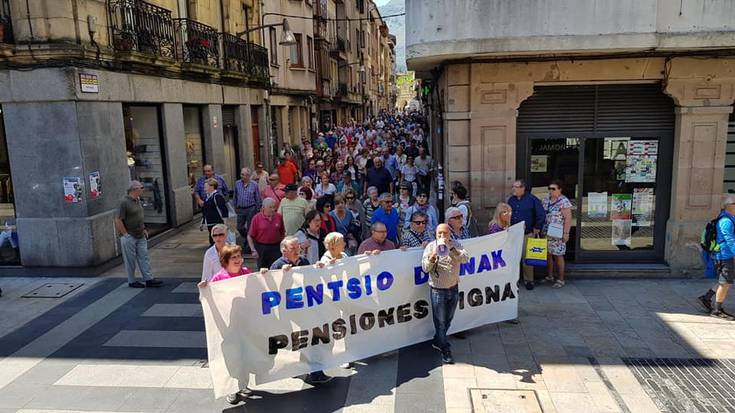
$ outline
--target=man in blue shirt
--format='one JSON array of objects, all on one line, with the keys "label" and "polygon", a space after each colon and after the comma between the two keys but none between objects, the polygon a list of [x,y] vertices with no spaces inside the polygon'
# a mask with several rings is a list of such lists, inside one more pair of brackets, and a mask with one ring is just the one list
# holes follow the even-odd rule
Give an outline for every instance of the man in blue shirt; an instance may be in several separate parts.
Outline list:
[{"label": "man in blue shirt", "polygon": [[[546,214],[540,200],[526,189],[526,182],[522,179],[517,179],[512,186],[512,195],[507,202],[512,209],[511,224],[515,224],[521,222],[525,222],[524,250],[528,236],[534,236],[538,235],[544,226]],[[526,289],[530,290],[534,288],[534,271],[533,266],[522,264],[523,277]]]},{"label": "man in blue shirt", "polygon": [[194,191],[196,201],[199,207],[203,207],[204,201],[207,197],[205,191],[204,184],[208,179],[213,178],[218,182],[217,192],[219,192],[226,200],[229,193],[229,190],[225,182],[224,178],[220,175],[215,174],[212,164],[206,164],[203,168],[204,175],[198,178]]},{"label": "man in blue shirt", "polygon": [[398,240],[399,215],[397,209],[393,207],[393,196],[389,193],[384,193],[380,195],[379,200],[381,206],[373,215],[371,223],[372,224],[379,222],[383,223],[386,227],[387,231],[387,239],[391,241],[396,245],[399,245]]},{"label": "man in blue shirt", "polygon": [[[723,209],[718,217],[717,226],[717,242],[719,250],[714,252],[713,255],[718,276],[718,284],[715,296],[715,302],[710,314],[714,317],[731,321],[735,321],[735,317],[724,310],[723,305],[735,277],[735,195],[727,195],[724,200],[722,207]],[[708,293],[699,298],[708,309],[712,295],[712,289]],[[707,303],[703,302],[706,297]]]}]

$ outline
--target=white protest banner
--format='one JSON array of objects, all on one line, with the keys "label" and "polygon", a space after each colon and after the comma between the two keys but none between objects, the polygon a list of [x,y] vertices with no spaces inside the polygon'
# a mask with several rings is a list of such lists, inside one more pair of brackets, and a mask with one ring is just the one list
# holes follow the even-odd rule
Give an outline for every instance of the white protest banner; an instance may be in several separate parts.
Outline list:
[{"label": "white protest banner", "polygon": [[[434,331],[427,274],[421,270],[422,248],[388,251],[376,256],[360,256],[348,258],[326,268],[299,267],[286,272],[278,270],[238,277],[210,284],[200,290],[205,319],[209,364],[216,398],[245,387],[251,378],[258,384],[295,376],[336,366],[428,340],[433,337]],[[516,285],[523,246],[523,224],[516,224],[507,231],[462,241],[471,261],[462,266],[458,307],[449,333],[517,317],[518,290]]]}]

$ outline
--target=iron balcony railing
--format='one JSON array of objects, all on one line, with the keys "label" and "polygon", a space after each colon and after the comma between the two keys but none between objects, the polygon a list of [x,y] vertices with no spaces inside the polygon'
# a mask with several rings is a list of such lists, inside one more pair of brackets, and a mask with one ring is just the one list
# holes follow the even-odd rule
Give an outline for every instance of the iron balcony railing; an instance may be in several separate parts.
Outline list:
[{"label": "iron balcony railing", "polygon": [[216,30],[212,27],[202,23],[186,18],[174,19],[178,42],[179,56],[183,62],[219,67],[219,36]]},{"label": "iron balcony railing", "polygon": [[268,80],[268,62],[267,49],[256,44],[250,43],[231,34],[227,33],[221,33],[223,49],[223,68],[228,71],[239,72],[263,80]]},{"label": "iron balcony railing", "polygon": [[174,24],[171,15],[171,11],[146,2],[141,0],[111,0],[110,5],[110,13],[113,48],[119,51],[135,51],[159,57],[164,57],[174,59],[176,54]]}]

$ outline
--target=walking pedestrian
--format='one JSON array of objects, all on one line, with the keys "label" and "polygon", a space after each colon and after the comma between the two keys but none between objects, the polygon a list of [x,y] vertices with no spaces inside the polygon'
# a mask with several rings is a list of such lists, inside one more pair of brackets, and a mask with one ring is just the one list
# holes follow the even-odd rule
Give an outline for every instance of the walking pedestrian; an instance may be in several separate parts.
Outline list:
[{"label": "walking pedestrian", "polygon": [[212,178],[206,181],[205,186],[206,195],[204,203],[202,207],[202,229],[206,226],[210,246],[214,244],[211,234],[211,231],[214,225],[224,223],[224,218],[227,218],[229,214],[225,198],[217,191],[218,185],[218,181]]},{"label": "walking pedestrian", "polygon": [[206,197],[206,192],[205,183],[210,179],[215,179],[217,183],[217,190],[219,194],[226,198],[229,192],[228,188],[224,179],[221,175],[217,175],[214,171],[213,165],[208,164],[203,165],[203,176],[199,177],[194,190],[194,194],[197,204],[200,208],[203,207]]},{"label": "walking pedestrian", "polygon": [[[469,256],[459,241],[455,240],[451,237],[451,231],[448,224],[440,224],[436,231],[436,240],[431,242],[425,247],[422,259],[422,269],[430,276],[429,280],[433,319],[435,331],[432,347],[441,352],[443,362],[452,365],[454,361],[451,351],[451,346],[447,339],[447,332],[450,327],[458,302],[458,290],[460,265],[469,261]],[[441,244],[442,248],[438,248]]]},{"label": "walking pedestrian", "polygon": [[396,249],[396,244],[387,239],[387,227],[381,222],[376,222],[371,225],[371,236],[361,243],[356,254],[377,255],[383,251],[386,251]]},{"label": "walking pedestrian", "polygon": [[401,241],[401,246],[410,248],[413,247],[420,247],[424,248],[429,242],[433,240],[433,234],[429,232],[427,228],[429,219],[426,213],[417,210],[410,215],[409,220],[410,226],[408,230],[404,231],[402,240]]},{"label": "walking pedestrian", "polygon": [[262,195],[265,190],[268,183],[269,178],[269,174],[263,167],[263,163],[259,161],[255,163],[255,168],[252,179],[256,182],[260,191]]},{"label": "walking pedestrian", "polygon": [[[419,190],[419,191],[415,199],[415,203],[406,210],[406,216],[411,217],[416,212],[421,212],[427,215],[428,219],[426,229],[433,237],[433,235],[439,222],[437,209],[429,203],[429,193],[425,190]],[[411,220],[406,220],[404,224],[404,229],[408,229],[410,226]]]},{"label": "walking pedestrian", "polygon": [[[116,230],[120,236],[120,240],[124,264],[126,270],[129,287],[135,288],[154,287],[160,287],[163,282],[154,278],[151,271],[147,242],[148,234],[145,228],[143,206],[140,198],[145,188],[141,182],[135,180],[130,183],[126,195],[120,203],[115,221]],[[135,280],[136,262],[145,284]]]},{"label": "walking pedestrian", "polygon": [[201,281],[210,281],[213,276],[221,269],[220,260],[220,254],[223,248],[226,244],[227,226],[224,224],[217,224],[212,228],[211,235],[214,240],[214,244],[206,250],[203,261]]},{"label": "walking pedestrian", "polygon": [[[726,298],[735,278],[735,195],[726,195],[723,200],[722,211],[718,217],[716,226],[717,230],[716,242],[719,247],[719,251],[714,252],[715,267],[717,271],[718,279],[718,285],[714,295],[710,290],[703,296],[699,297],[700,302],[707,307],[711,308],[711,316],[730,321],[735,321],[735,316],[724,310],[723,305]],[[713,295],[715,297],[714,307],[710,304]]]},{"label": "walking pedestrian", "polygon": [[306,214],[309,208],[309,202],[298,196],[298,186],[295,184],[290,184],[285,187],[285,196],[281,201],[277,211],[282,215],[284,223],[286,236],[295,234],[304,222]]},{"label": "walking pedestrian", "polygon": [[268,180],[268,184],[265,189],[262,193],[262,198],[271,198],[276,202],[275,206],[277,210],[281,201],[285,195],[284,188],[285,190],[285,185],[281,184],[278,174],[271,174]]},{"label": "walking pedestrian", "polygon": [[[293,267],[305,266],[310,264],[307,259],[300,255],[300,244],[298,238],[291,236],[287,236],[281,241],[280,245],[281,257],[276,260],[270,267],[271,270],[282,270],[286,272],[290,271]],[[327,376],[322,370],[309,373],[304,381],[313,384],[322,384],[330,381],[333,377]]]},{"label": "walking pedestrian", "polygon": [[393,196],[389,193],[382,193],[380,197],[381,208],[374,212],[372,219],[372,223],[378,222],[382,222],[387,229],[387,238],[396,245],[398,245],[398,230],[400,217],[397,209],[393,207]]},{"label": "walking pedestrian", "polygon": [[275,201],[271,198],[265,198],[262,203],[262,210],[254,216],[250,224],[247,240],[252,252],[252,256],[257,260],[258,268],[268,268],[280,255],[279,245],[285,234],[285,230],[282,217],[275,210]]},{"label": "walking pedestrian", "polygon": [[235,211],[237,215],[237,229],[243,240],[244,246],[242,251],[246,254],[252,254],[246,241],[249,224],[252,218],[261,208],[262,202],[260,191],[257,184],[251,180],[251,172],[249,168],[242,168],[241,173],[241,179],[236,182],[233,195]]},{"label": "walking pedestrian", "polygon": [[320,259],[326,250],[323,243],[327,233],[321,227],[321,217],[319,211],[312,209],[307,212],[304,224],[296,233],[295,236],[300,242],[304,257],[308,260],[310,264],[316,264]]},{"label": "walking pedestrian", "polygon": [[467,228],[463,224],[463,215],[461,211],[458,207],[451,207],[446,210],[445,215],[446,223],[450,228],[450,235],[453,239],[458,240],[462,240],[470,238],[471,236]]}]

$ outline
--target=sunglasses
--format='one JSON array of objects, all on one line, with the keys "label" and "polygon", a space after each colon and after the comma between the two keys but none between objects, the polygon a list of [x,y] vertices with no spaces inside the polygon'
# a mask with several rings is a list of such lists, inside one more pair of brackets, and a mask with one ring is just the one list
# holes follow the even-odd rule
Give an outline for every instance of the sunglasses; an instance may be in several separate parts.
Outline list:
[{"label": "sunglasses", "polygon": [[324,208],[332,208],[332,205],[330,204],[326,204],[325,203]]},{"label": "sunglasses", "polygon": [[413,221],[411,222],[417,225],[424,225],[428,222],[421,220],[423,221]]},{"label": "sunglasses", "polygon": [[222,237],[226,235],[223,233],[218,233],[216,234],[212,234],[213,239],[215,237],[219,237],[223,236]]},{"label": "sunglasses", "polygon": [[559,189],[560,188],[554,187],[549,186],[549,187],[546,188],[551,191],[555,191]]},{"label": "sunglasses", "polygon": [[354,200],[355,198],[351,196],[345,198],[349,200]]}]

